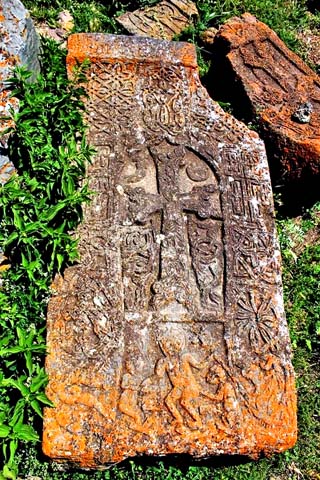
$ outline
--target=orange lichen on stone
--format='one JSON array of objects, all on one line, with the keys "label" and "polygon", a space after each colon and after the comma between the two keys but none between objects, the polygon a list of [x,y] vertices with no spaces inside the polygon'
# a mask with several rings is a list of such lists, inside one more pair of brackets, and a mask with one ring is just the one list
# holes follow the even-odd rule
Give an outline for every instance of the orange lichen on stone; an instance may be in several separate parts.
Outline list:
[{"label": "orange lichen on stone", "polygon": [[[279,161],[283,179],[304,181],[306,175],[320,175],[320,78],[297,55],[290,51],[271,29],[251,15],[247,13],[239,17],[232,18],[221,27],[215,39],[214,51],[219,60],[213,70],[213,82],[218,90],[222,90],[224,95],[231,98],[232,92],[237,91],[238,99],[245,96],[250,105],[254,119],[259,122],[265,142],[270,150]],[[218,73],[224,80],[216,82]]]},{"label": "orange lichen on stone", "polygon": [[279,250],[275,232],[271,188],[264,146],[256,134],[227,114],[209,98],[198,79],[194,49],[191,45],[133,37],[77,34],[69,39],[68,65],[70,76],[77,61],[89,57],[87,114],[90,141],[96,150],[94,161],[88,168],[89,185],[96,193],[84,212],[84,222],[78,229],[80,262],[55,280],[48,310],[48,352],[46,367],[50,381],[46,392],[56,407],[45,409],[43,451],[53,459],[95,468],[136,455],[188,454],[198,457],[225,454],[245,454],[255,458],[264,453],[280,452],[294,445],[296,438],[296,401],[289,342],[282,302]]},{"label": "orange lichen on stone", "polygon": [[[111,64],[118,63],[127,63],[129,69],[134,69],[136,64],[140,62],[153,64],[158,63],[168,64],[172,63],[189,67],[197,68],[197,64],[196,53],[192,44],[181,42],[174,42],[169,50],[160,42],[157,50],[153,50],[153,39],[144,39],[144,43],[138,38],[132,37],[130,43],[127,48],[123,48],[124,40],[129,37],[121,35],[109,36],[112,42],[104,43],[105,34],[74,34],[69,37],[68,42],[68,49],[69,53],[67,63],[69,75],[72,75],[73,68],[78,63],[88,59],[93,63],[100,62]],[[152,51],[152,61],[150,57]]]}]

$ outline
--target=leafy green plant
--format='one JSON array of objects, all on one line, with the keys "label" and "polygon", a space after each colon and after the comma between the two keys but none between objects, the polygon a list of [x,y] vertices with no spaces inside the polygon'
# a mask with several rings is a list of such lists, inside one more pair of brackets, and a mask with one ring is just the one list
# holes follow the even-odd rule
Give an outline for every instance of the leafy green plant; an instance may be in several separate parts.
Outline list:
[{"label": "leafy green plant", "polygon": [[0,296],[0,441],[4,461],[0,478],[16,479],[17,469],[15,461],[16,451],[20,442],[35,442],[39,440],[39,435],[35,427],[37,417],[41,417],[43,405],[51,405],[43,390],[48,380],[42,365],[45,348],[44,328],[46,306],[53,275],[77,259],[77,240],[71,235],[82,217],[81,205],[89,200],[88,185],[83,181],[86,163],[90,158],[92,152],[84,137],[85,129],[82,118],[84,89],[77,85],[85,80],[83,67],[78,69],[72,82],[67,79],[65,67],[65,55],[52,40],[43,43],[42,73],[34,84],[29,82],[30,73],[21,68],[17,68],[11,82],[12,94],[20,100],[19,112],[11,112],[15,125],[10,139],[9,152],[16,169],[10,180],[0,188],[1,247],[11,266],[3,275]]}]

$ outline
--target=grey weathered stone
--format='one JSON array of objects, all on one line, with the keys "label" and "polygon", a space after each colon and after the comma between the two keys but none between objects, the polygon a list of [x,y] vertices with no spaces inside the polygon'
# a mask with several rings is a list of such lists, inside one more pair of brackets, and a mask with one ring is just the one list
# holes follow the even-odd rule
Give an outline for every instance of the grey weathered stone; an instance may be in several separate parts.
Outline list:
[{"label": "grey weathered stone", "polygon": [[18,103],[16,99],[10,97],[10,93],[7,88],[6,82],[12,74],[12,69],[16,66],[24,66],[29,70],[34,72],[33,79],[40,70],[40,66],[38,57],[40,48],[39,39],[34,27],[29,13],[19,0],[0,0],[0,38],[1,42],[0,51],[0,138],[0,170],[0,183],[5,183],[13,170],[13,165],[9,160],[7,154],[7,136],[2,135],[5,130],[12,125],[12,121],[7,118],[9,113],[10,108],[18,109]]},{"label": "grey weathered stone", "polygon": [[[0,16],[2,20],[0,28],[1,42],[2,43],[0,60],[1,64],[1,74],[2,78],[10,74],[11,67],[17,64],[23,65],[36,74],[40,71],[40,66],[38,58],[39,50],[39,38],[36,32],[31,18],[29,13],[24,6],[19,0],[2,0],[0,3]],[[1,63],[5,61],[4,65]]]}]

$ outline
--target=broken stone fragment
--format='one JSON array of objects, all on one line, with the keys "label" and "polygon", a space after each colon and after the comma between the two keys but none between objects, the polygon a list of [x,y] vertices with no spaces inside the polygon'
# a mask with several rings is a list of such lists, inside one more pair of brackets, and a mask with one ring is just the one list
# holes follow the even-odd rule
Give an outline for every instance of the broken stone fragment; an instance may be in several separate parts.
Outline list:
[{"label": "broken stone fragment", "polygon": [[58,16],[58,26],[63,30],[67,32],[71,32],[71,31],[74,27],[74,21],[73,17],[69,11],[67,10],[63,10],[65,11],[61,11]]},{"label": "broken stone fragment", "polygon": [[0,28],[2,44],[1,45],[1,69],[2,81],[10,75],[12,67],[16,65],[24,65],[28,70],[32,71],[36,75],[40,70],[39,57],[39,39],[29,13],[19,0],[0,0],[0,13],[1,19]]},{"label": "broken stone fragment", "polygon": [[[216,36],[213,48],[215,59],[212,70],[212,83],[215,96],[232,102],[237,110],[251,115],[250,120],[258,121],[267,149],[269,158],[282,181],[313,188],[307,180],[320,175],[320,79],[297,55],[290,51],[271,29],[248,13],[238,17],[232,18],[222,26]],[[318,181],[313,184],[318,189]]]},{"label": "broken stone fragment", "polygon": [[61,48],[66,48],[67,44],[66,39],[68,35],[68,31],[61,29],[63,28],[52,28],[44,24],[40,24],[36,26],[36,28],[37,32],[42,36],[53,39],[54,40],[59,43]]},{"label": "broken stone fragment", "polygon": [[48,308],[46,369],[49,376],[47,395],[56,407],[45,410],[43,445],[44,452],[53,459],[93,468],[139,455],[187,454],[197,457],[226,454],[257,456],[282,451],[296,442],[296,400],[288,334],[284,315],[280,271],[280,255],[275,228],[271,186],[264,146],[257,134],[223,111],[208,95],[199,80],[194,45],[146,38],[95,34],[77,34],[69,37],[67,62],[70,76],[76,63],[89,57],[87,114],[90,142],[97,152],[88,169],[89,187],[96,193],[84,212],[84,223],[78,228],[80,262],[56,278]]},{"label": "broken stone fragment", "polygon": [[175,36],[181,33],[184,29],[192,24],[193,17],[198,15],[197,9],[194,3],[189,0],[165,0],[152,7],[137,10],[133,12],[128,12],[118,17],[117,20],[127,31],[133,34],[161,39],[171,40]]},{"label": "broken stone fragment", "polygon": [[41,35],[52,39],[59,43],[61,48],[65,49],[67,45],[66,39],[74,27],[74,20],[72,16],[68,10],[63,10],[65,11],[60,12],[58,18],[58,28],[52,28],[45,24],[41,24],[37,25],[37,32]]},{"label": "broken stone fragment", "polygon": [[213,27],[210,28],[204,31],[200,34],[200,39],[201,37],[202,42],[208,46],[211,46],[214,42],[215,35],[217,34],[218,30],[217,28]]}]

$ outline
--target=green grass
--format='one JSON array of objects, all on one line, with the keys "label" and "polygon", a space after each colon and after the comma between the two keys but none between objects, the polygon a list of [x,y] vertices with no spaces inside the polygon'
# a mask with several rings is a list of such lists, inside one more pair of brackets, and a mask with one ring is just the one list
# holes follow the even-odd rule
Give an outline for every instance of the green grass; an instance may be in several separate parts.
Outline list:
[{"label": "green grass", "polygon": [[27,0],[23,3],[29,9],[32,16],[36,21],[41,22],[46,21],[52,27],[57,26],[58,14],[64,10],[69,10],[74,18],[75,23],[74,32],[91,32],[122,33],[122,27],[115,20],[117,16],[128,10],[134,10],[141,7],[149,6],[155,4],[159,0],[138,0],[134,1],[126,0],[109,0],[105,2],[96,0],[86,1],[74,0],[66,0],[62,1],[58,0],[49,1],[43,0],[37,1]]},{"label": "green grass", "polygon": [[[287,453],[288,459],[297,469],[296,476],[291,478],[308,478],[316,480],[320,478],[320,458],[318,449],[320,444],[320,398],[319,394],[320,380],[320,284],[320,218],[319,214],[320,204],[316,204],[304,217],[296,219],[283,219],[278,221],[278,226],[284,266],[283,273],[285,304],[294,355],[293,362],[297,378],[298,400],[299,438],[296,447]],[[299,477],[298,471],[302,472]]]},{"label": "green grass", "polygon": [[253,14],[261,21],[265,23],[277,33],[287,46],[298,54],[303,55],[304,51],[300,42],[296,36],[296,32],[302,30],[308,26],[320,25],[319,17],[315,15],[311,16],[306,7],[308,1],[304,0],[297,1],[295,0],[199,0],[195,2],[199,12],[199,17],[193,26],[189,28],[178,38],[195,43],[198,47],[198,61],[200,69],[200,75],[204,76],[208,73],[210,66],[210,53],[201,41],[201,33],[209,27],[213,27],[217,28],[231,17],[240,15],[246,12]]},{"label": "green grass", "polygon": [[[286,309],[293,348],[299,398],[299,441],[292,450],[268,459],[234,465],[216,463],[192,464],[182,457],[167,461],[130,461],[102,472],[62,471],[60,466],[48,463],[42,456],[39,440],[41,433],[41,404],[48,402],[43,392],[47,379],[43,371],[45,312],[51,280],[55,273],[76,259],[76,242],[69,234],[81,219],[81,204],[88,199],[89,192],[79,184],[84,174],[84,167],[92,153],[83,139],[85,131],[81,116],[83,107],[80,96],[83,91],[67,81],[64,65],[64,55],[53,42],[44,45],[43,70],[42,77],[36,85],[28,85],[24,71],[18,71],[14,86],[21,101],[20,113],[16,116],[16,131],[11,146],[11,155],[18,169],[18,175],[0,189],[1,243],[12,266],[4,275],[4,282],[0,294],[0,426],[0,464],[3,469],[1,479],[14,479],[19,471],[19,477],[37,476],[44,480],[116,480],[120,479],[153,480],[283,480],[320,479],[319,457],[320,433],[319,414],[320,410],[319,389],[320,384],[319,349],[320,319],[320,275],[319,204],[301,218],[277,220],[283,258],[283,274]],[[184,32],[181,38],[194,42],[198,49],[203,74],[208,70],[208,62],[200,40],[200,33],[210,26],[218,26],[232,16],[249,11],[273,28],[289,46],[299,52],[299,44],[295,38],[295,31],[318,24],[318,16],[307,15],[306,1],[281,0],[204,0],[196,1],[201,16],[193,27]],[[85,2],[67,0],[48,2],[27,0],[26,4],[39,21],[45,20],[55,27],[59,11],[69,8],[75,19],[75,31],[102,31],[112,33],[122,33],[114,17],[122,12],[157,2],[148,0],[131,1]]]}]

